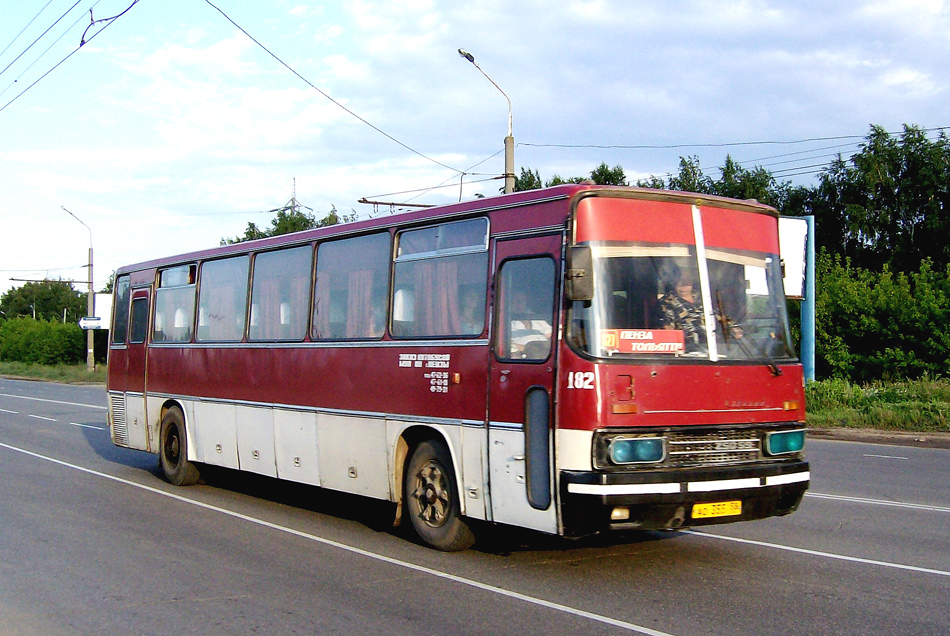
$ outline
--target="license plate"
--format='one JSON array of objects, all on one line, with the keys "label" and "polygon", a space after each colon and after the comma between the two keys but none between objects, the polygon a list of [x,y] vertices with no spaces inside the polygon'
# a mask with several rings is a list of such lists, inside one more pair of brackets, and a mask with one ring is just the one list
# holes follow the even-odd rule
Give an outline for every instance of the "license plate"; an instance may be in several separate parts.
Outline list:
[{"label": "license plate", "polygon": [[693,505],[691,517],[695,519],[720,517],[741,515],[742,509],[742,503],[740,500],[732,501],[704,503],[698,503]]}]

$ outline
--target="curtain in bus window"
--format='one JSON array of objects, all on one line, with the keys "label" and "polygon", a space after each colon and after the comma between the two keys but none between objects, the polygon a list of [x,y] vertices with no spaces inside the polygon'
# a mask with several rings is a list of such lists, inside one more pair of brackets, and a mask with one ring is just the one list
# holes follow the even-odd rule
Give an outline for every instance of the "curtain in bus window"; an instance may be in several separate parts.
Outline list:
[{"label": "curtain in bus window", "polygon": [[346,338],[375,337],[381,335],[377,325],[381,324],[378,320],[374,321],[373,314],[374,309],[372,301],[373,281],[373,272],[368,269],[349,273],[348,282],[346,333]]},{"label": "curtain in bus window", "polygon": [[458,258],[442,258],[418,262],[415,266],[415,289],[417,290],[415,302],[416,322],[416,335],[438,336],[443,335],[458,335],[461,330],[458,308]]},{"label": "curtain in bus window", "polygon": [[387,285],[390,257],[390,236],[387,232],[326,242],[318,247],[313,317],[313,338],[318,339],[380,338],[384,332],[386,308]]},{"label": "curtain in bus window", "polygon": [[250,340],[303,340],[306,331],[307,311],[309,297],[308,290],[310,275],[312,248],[309,245],[259,254],[255,257],[249,336]]}]

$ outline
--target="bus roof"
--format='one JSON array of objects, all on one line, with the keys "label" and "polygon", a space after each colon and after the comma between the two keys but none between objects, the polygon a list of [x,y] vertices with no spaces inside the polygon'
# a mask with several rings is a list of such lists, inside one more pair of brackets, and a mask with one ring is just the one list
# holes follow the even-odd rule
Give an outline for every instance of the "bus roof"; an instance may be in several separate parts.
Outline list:
[{"label": "bus roof", "polygon": [[324,227],[210,248],[182,254],[174,254],[153,260],[122,266],[116,270],[116,275],[177,264],[311,242],[315,240],[355,234],[381,228],[408,226],[426,221],[444,220],[456,217],[505,209],[512,209],[540,203],[572,199],[580,193],[612,194],[638,199],[725,208],[779,217],[777,210],[754,200],[739,200],[704,194],[623,186],[605,186],[584,182],[579,184],[567,184],[472,200]]}]

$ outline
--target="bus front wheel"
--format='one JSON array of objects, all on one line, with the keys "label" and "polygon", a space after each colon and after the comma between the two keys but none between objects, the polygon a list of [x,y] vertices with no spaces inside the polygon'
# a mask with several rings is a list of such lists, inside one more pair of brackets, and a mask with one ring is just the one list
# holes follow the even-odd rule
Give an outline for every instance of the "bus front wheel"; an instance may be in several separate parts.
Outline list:
[{"label": "bus front wheel", "polygon": [[411,456],[404,482],[404,499],[407,512],[415,531],[424,542],[442,551],[455,551],[467,549],[474,543],[475,537],[461,515],[459,498],[450,453],[443,442],[435,440],[420,442]]},{"label": "bus front wheel", "polygon": [[191,485],[197,482],[199,477],[199,471],[187,458],[187,450],[184,419],[180,410],[176,408],[170,408],[165,413],[161,421],[160,438],[160,463],[164,474],[170,483],[179,486]]}]

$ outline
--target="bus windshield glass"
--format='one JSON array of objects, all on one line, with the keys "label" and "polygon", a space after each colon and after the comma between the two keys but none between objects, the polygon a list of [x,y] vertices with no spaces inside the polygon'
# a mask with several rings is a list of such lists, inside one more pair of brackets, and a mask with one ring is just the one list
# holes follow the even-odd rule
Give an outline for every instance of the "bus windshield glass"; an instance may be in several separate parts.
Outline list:
[{"label": "bus windshield glass", "polygon": [[[592,261],[593,299],[573,301],[569,313],[567,329],[569,341],[578,351],[600,358],[648,359],[652,360],[686,358],[694,360],[767,362],[792,358],[780,261],[775,252],[741,248],[739,239],[720,240],[718,245],[703,244],[701,232],[679,230],[707,223],[713,238],[722,233],[723,217],[715,212],[690,214],[687,207],[676,232],[679,242],[657,243],[655,233],[651,241],[602,240],[605,231],[595,228],[577,244],[590,246]],[[748,241],[760,249],[766,242]]]}]

